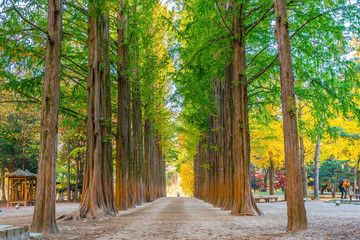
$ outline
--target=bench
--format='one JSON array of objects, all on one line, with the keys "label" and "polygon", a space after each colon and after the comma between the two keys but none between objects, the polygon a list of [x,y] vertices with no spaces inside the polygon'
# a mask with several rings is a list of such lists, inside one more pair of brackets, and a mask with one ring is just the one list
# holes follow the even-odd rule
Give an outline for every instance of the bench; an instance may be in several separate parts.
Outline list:
[{"label": "bench", "polygon": [[355,193],[353,194],[349,194],[350,200],[351,203],[352,201],[353,196],[355,198],[360,199],[360,189],[355,189]]},{"label": "bench", "polygon": [[269,201],[274,200],[276,202],[278,201],[278,197],[272,196],[268,196],[264,197],[260,196],[261,197],[255,197],[255,201],[257,202],[261,202],[259,201],[263,199],[264,200],[266,201],[264,202],[271,202]]},{"label": "bench", "polygon": [[352,201],[353,196],[354,197],[359,199],[360,198],[360,194],[349,194],[350,200],[351,203]]}]

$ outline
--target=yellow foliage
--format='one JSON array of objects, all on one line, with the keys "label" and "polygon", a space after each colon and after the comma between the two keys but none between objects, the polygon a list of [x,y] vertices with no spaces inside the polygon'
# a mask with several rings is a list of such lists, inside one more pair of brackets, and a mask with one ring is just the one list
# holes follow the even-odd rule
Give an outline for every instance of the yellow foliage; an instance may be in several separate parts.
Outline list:
[{"label": "yellow foliage", "polygon": [[188,196],[193,196],[194,186],[194,173],[192,165],[190,163],[186,163],[181,165],[180,176],[180,185],[183,190],[184,193]]},{"label": "yellow foliage", "polygon": [[[351,166],[355,166],[359,156],[360,156],[360,139],[354,139],[350,137],[342,137],[340,136],[336,139],[331,139],[329,138],[325,140],[322,149],[321,159],[319,160],[324,160],[328,158],[333,157],[340,160],[351,160]],[[344,117],[340,116],[330,121],[332,127],[337,127],[343,131],[350,135],[359,134],[360,132],[360,126],[358,122],[351,116]]]},{"label": "yellow foliage", "polygon": [[356,63],[359,63],[360,61],[360,42],[357,36],[354,36],[354,38],[352,42],[351,41],[350,46],[354,48],[357,51],[354,53],[354,57],[357,59]]},{"label": "yellow foliage", "polygon": [[[283,134],[282,123],[281,119],[276,121],[273,121],[267,125],[255,124],[250,123],[253,127],[251,130],[251,154],[252,162],[259,167],[270,167],[270,161],[274,162],[274,167],[278,169],[284,165],[284,149]],[[281,114],[280,110],[275,110],[269,109],[275,116]]]}]

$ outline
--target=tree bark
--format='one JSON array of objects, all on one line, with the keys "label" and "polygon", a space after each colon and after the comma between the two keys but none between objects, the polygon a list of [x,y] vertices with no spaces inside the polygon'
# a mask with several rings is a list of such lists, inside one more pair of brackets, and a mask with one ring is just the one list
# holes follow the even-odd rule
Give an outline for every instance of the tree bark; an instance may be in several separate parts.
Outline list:
[{"label": "tree bark", "polygon": [[[156,172],[156,136],[154,132],[151,136],[150,143],[150,155],[151,153],[150,162],[150,183],[149,181],[150,187],[150,197],[151,201],[154,201],[156,198],[155,192],[156,186],[156,178],[155,180]],[[153,127],[155,126],[151,125],[151,129],[155,128]]]},{"label": "tree bark", "polygon": [[283,126],[285,149],[286,185],[287,210],[288,220],[287,231],[305,230],[308,228],[307,223],[306,212],[303,199],[303,193],[301,167],[299,152],[298,134],[296,114],[296,106],[294,88],[294,78],[291,55],[291,50],[287,14],[286,0],[274,0],[276,20],[276,34],[278,46],[280,71],[281,90],[281,94],[283,118]]},{"label": "tree bark", "polygon": [[[142,130],[143,126],[142,121],[141,98],[140,79],[135,79],[132,85],[133,89],[132,90],[132,126],[133,140],[132,144],[133,160],[133,169],[134,173],[133,175],[134,187],[134,191],[135,201],[136,205],[140,205],[144,202],[143,199],[142,188],[143,190],[143,165],[142,167],[144,154],[143,153],[143,132]],[[136,75],[138,75],[137,70],[136,71]]]},{"label": "tree bark", "polygon": [[248,107],[247,82],[245,73],[246,67],[245,42],[245,27],[244,23],[245,11],[245,5],[243,2],[238,5],[233,0],[233,34],[238,37],[233,40],[233,61],[234,66],[233,73],[233,105],[234,109],[233,134],[233,158],[235,171],[234,172],[234,200],[231,215],[261,215],[262,213],[258,208],[252,195],[250,177],[250,135],[249,130]]},{"label": "tree bark", "polygon": [[274,195],[275,194],[274,187],[274,164],[272,159],[270,159],[269,177],[269,187],[270,195]]},{"label": "tree bark", "polygon": [[151,133],[150,120],[148,119],[145,120],[144,129],[144,158],[145,164],[144,162],[145,172],[144,180],[145,188],[145,198],[146,202],[150,202],[151,201],[150,190],[150,157],[151,159],[150,150],[150,143]]},{"label": "tree bark", "polygon": [[360,172],[359,168],[360,162],[360,154],[359,154],[356,168],[356,172],[357,180],[356,179],[357,184],[357,188],[360,189]]},{"label": "tree bark", "polygon": [[267,168],[263,168],[264,176],[264,189],[263,189],[266,193],[267,191],[267,187],[268,173],[269,171],[265,169]]},{"label": "tree bark", "polygon": [[332,185],[331,188],[332,198],[335,198],[336,196],[336,182],[332,182],[331,185]]},{"label": "tree bark", "polygon": [[61,49],[62,27],[62,8],[63,10],[62,0],[48,0],[48,25],[47,30],[52,39],[47,39],[45,66],[45,72],[43,92],[40,138],[40,145],[36,194],[36,200],[32,223],[30,228],[32,232],[52,233],[56,233],[58,230],[56,223],[55,207],[56,199],[56,168],[57,152],[58,130],[59,89],[60,83]]},{"label": "tree bark", "polygon": [[78,200],[78,194],[79,178],[79,158],[77,155],[76,160],[76,177],[75,188],[73,200],[75,202],[79,201]]},{"label": "tree bark", "polygon": [[232,148],[232,137],[233,115],[233,109],[232,90],[231,83],[232,85],[233,69],[233,64],[228,65],[226,68],[225,82],[224,91],[224,121],[225,137],[224,142],[225,146],[224,155],[224,162],[225,168],[224,166],[225,174],[224,178],[225,192],[225,199],[223,204],[222,209],[227,210],[231,210],[233,202],[233,171]]},{"label": "tree bark", "polygon": [[70,202],[71,200],[70,182],[70,140],[68,143],[68,148],[67,165],[67,202]]},{"label": "tree bark", "polygon": [[[303,189],[303,197],[306,198],[308,197],[307,186],[307,174],[305,164],[305,154],[304,141],[302,131],[300,133],[300,150],[301,168],[302,175]],[[302,110],[301,99],[299,96],[299,121],[303,120],[302,119]]]},{"label": "tree bark", "polygon": [[117,122],[116,161],[116,189],[115,193],[116,193],[115,199],[117,210],[127,210],[128,206],[127,181],[127,171],[129,159],[128,159],[130,150],[129,131],[130,126],[128,124],[128,96],[129,94],[127,84],[127,79],[124,73],[126,65],[126,50],[124,45],[125,37],[125,22],[123,12],[124,3],[122,1],[120,6],[121,10],[118,16],[118,22],[119,20],[117,31],[118,36],[117,49],[117,53],[120,58],[118,65],[118,111]]},{"label": "tree bark", "polygon": [[83,185],[83,196],[78,210],[75,211],[71,217],[74,219],[91,218],[93,217],[99,220],[113,216],[117,211],[115,206],[114,195],[113,170],[112,151],[111,118],[111,104],[110,73],[109,48],[109,33],[108,14],[105,8],[105,1],[97,1],[91,0],[89,3],[89,18],[88,22],[89,28],[89,36],[88,45],[89,53],[88,58],[89,70],[87,86],[88,96],[87,123],[87,136],[86,153],[85,172]]},{"label": "tree bark", "polygon": [[302,178],[303,194],[303,198],[307,198],[308,194],[307,193],[307,176],[305,164],[305,151],[304,147],[303,136],[300,136],[300,154],[301,168]]},{"label": "tree bark", "polygon": [[5,200],[6,199],[5,186],[5,160],[3,159],[1,170],[1,178],[2,182],[1,186],[2,190],[2,200]]},{"label": "tree bark", "polygon": [[317,138],[317,140],[316,149],[314,161],[315,163],[314,182],[314,200],[319,200],[319,159],[320,151],[321,139],[319,135]]},{"label": "tree bark", "polygon": [[217,85],[219,85],[217,94],[218,98],[217,100],[218,114],[218,146],[218,182],[217,186],[218,192],[218,198],[215,207],[219,207],[221,208],[223,206],[225,189],[224,181],[224,154],[225,146],[224,141],[225,137],[224,130],[224,89],[223,82],[219,80]]}]

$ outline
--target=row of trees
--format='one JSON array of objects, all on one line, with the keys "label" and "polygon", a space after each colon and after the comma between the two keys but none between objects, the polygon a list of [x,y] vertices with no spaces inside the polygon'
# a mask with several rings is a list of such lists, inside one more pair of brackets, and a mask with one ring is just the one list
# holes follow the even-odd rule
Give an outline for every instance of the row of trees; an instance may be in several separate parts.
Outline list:
[{"label": "row of trees", "polygon": [[[111,217],[119,210],[125,210],[166,195],[165,190],[165,156],[171,131],[169,127],[171,114],[165,107],[169,89],[169,82],[167,74],[171,69],[170,57],[165,45],[165,27],[167,23],[168,11],[159,1],[150,1],[126,0],[117,2],[99,1],[65,1],[59,0],[19,2],[8,1],[2,2],[0,43],[2,52],[0,74],[1,88],[12,93],[13,100],[42,105],[37,189],[35,210],[31,227],[32,232],[57,233],[55,209],[55,190],[59,119],[63,135],[61,142],[67,166],[67,190],[70,191],[70,163],[76,162],[76,187],[82,186],[82,191],[79,209],[69,216],[63,216],[67,219],[95,218],[100,219]],[[82,8],[87,3],[88,9]]]},{"label": "row of trees", "polygon": [[[180,117],[186,122],[183,132],[196,137],[197,153],[194,157],[194,168],[195,176],[194,195],[224,209],[231,209],[231,215],[251,215],[262,214],[252,196],[250,180],[250,164],[251,156],[263,158],[256,149],[250,147],[250,142],[257,141],[249,133],[260,126],[267,126],[275,121],[284,123],[280,126],[283,130],[281,136],[265,136],[260,132],[258,142],[260,146],[265,144],[276,138],[282,143],[279,147],[285,160],[287,205],[288,209],[288,231],[308,229],[303,197],[306,187],[306,180],[302,138],[306,133],[314,140],[320,135],[331,131],[329,119],[340,112],[346,116],[350,111],[356,113],[358,92],[356,88],[359,84],[356,72],[357,67],[354,60],[343,56],[354,50],[349,44],[353,34],[359,31],[356,14],[359,10],[359,4],[342,1],[213,1],[196,0],[183,2],[179,6],[181,27],[178,36],[182,45],[179,50],[181,56],[178,62],[182,67],[177,75],[176,82],[178,88],[179,100],[184,108]],[[309,107],[315,127],[311,128],[306,125],[302,117],[304,106]],[[278,152],[274,151],[266,159],[273,170],[284,163],[274,163]]]}]

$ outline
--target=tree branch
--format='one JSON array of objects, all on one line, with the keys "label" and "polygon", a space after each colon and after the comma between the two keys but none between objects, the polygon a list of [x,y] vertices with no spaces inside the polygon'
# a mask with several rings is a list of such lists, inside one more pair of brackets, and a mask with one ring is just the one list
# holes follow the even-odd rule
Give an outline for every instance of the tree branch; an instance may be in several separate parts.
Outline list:
[{"label": "tree branch", "polygon": [[245,17],[245,19],[246,19],[251,16],[254,12],[260,9],[262,9],[260,8],[264,5],[262,3],[260,6],[255,8],[248,13]]},{"label": "tree branch", "polygon": [[34,37],[45,39],[46,39],[48,38],[43,36],[37,35],[35,35],[24,32],[21,32],[24,34],[29,36]]},{"label": "tree branch", "polygon": [[63,58],[69,61],[79,68],[85,72],[88,72],[88,70],[83,68],[83,67],[79,65],[66,56],[62,55]]},{"label": "tree branch", "polygon": [[86,90],[86,87],[82,85],[79,81],[77,81],[74,77],[70,76],[69,75],[62,72],[62,74],[70,79],[72,80],[70,81],[72,81],[81,87]]},{"label": "tree branch", "polygon": [[189,62],[185,64],[182,68],[186,68],[194,59],[197,55],[208,47],[220,40],[226,38],[230,36],[233,36],[231,35],[226,35],[222,36],[218,38],[213,40],[208,44],[205,46],[204,46],[193,55]]},{"label": "tree branch", "polygon": [[290,37],[290,39],[294,36],[300,31],[308,24],[314,20],[328,13],[336,11],[342,9],[352,7],[350,6],[345,6],[341,7],[333,9],[330,10],[320,14],[310,19],[297,29]]},{"label": "tree branch", "polygon": [[218,0],[215,0],[215,3],[216,5],[222,20],[227,29],[228,29],[232,36],[234,36],[234,34],[227,24],[222,14],[218,4],[217,1]]},{"label": "tree branch", "polygon": [[78,6],[72,2],[64,0],[64,3],[69,6],[74,8],[82,13],[87,16],[88,14],[88,10],[84,8]]},{"label": "tree branch", "polygon": [[13,10],[14,10],[14,8],[10,8],[1,12],[0,13],[1,14],[9,12]]},{"label": "tree branch", "polygon": [[37,101],[29,100],[10,100],[8,101],[0,101],[0,103],[21,103],[19,102],[24,103],[28,102],[33,103],[39,103]]},{"label": "tree branch", "polygon": [[247,65],[247,67],[251,65],[251,64],[258,56],[260,54],[269,47],[272,43],[269,44],[256,54],[252,59]]},{"label": "tree branch", "polygon": [[60,65],[70,70],[83,77],[86,79],[87,79],[87,76],[84,75],[78,71],[70,67],[63,64]]},{"label": "tree branch", "polygon": [[45,30],[35,24],[31,22],[22,15],[16,7],[12,0],[9,1],[12,3],[14,9],[23,20],[35,28],[46,34],[49,40],[52,42],[52,39],[49,34],[48,31]]},{"label": "tree branch", "polygon": [[252,83],[255,79],[259,77],[267,71],[274,63],[278,57],[278,54],[276,54],[275,57],[272,62],[268,65],[261,71],[257,74],[250,78],[247,82],[248,85]]},{"label": "tree branch", "polygon": [[261,18],[251,24],[247,27],[245,28],[250,28],[250,29],[246,31],[245,35],[248,35],[260,22],[266,18],[268,13],[273,9],[274,5],[272,4],[266,11],[262,16]]},{"label": "tree branch", "polygon": [[[308,24],[314,20],[328,13],[342,9],[352,7],[350,6],[345,6],[343,7],[335,8],[320,14],[310,19],[306,22],[299,28],[290,36],[290,40],[293,37],[300,31]],[[259,77],[269,69],[273,64],[277,58],[278,56],[278,54],[277,54],[273,61],[266,67],[260,72],[252,77],[248,80],[248,84],[249,84],[254,81],[257,77]],[[258,53],[248,65],[250,65],[250,64],[255,58],[256,57],[269,46],[270,46],[270,44],[267,46]]]}]

